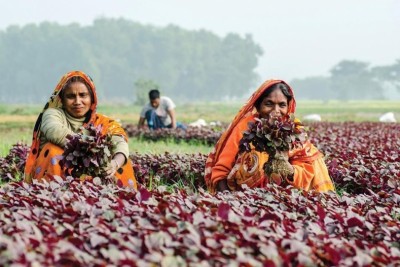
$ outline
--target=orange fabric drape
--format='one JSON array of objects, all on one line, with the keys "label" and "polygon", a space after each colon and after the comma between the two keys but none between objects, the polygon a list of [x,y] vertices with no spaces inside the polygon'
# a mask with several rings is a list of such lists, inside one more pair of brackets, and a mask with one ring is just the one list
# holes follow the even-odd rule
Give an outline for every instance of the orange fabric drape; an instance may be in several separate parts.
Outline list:
[{"label": "orange fabric drape", "polygon": [[[258,115],[255,109],[255,103],[260,96],[274,85],[278,83],[285,83],[289,89],[289,92],[293,97],[289,103],[288,110],[288,114],[294,114],[296,106],[295,98],[292,88],[282,80],[267,80],[257,89],[238,113],[228,128],[221,136],[214,149],[209,155],[206,163],[205,176],[205,181],[209,191],[215,194],[217,183],[221,180],[228,179],[228,185],[232,190],[238,187],[238,181],[233,182],[232,174],[240,177],[239,182],[247,184],[250,187],[256,187],[263,186],[265,179],[262,167],[264,163],[268,160],[268,154],[253,151],[244,155],[238,155],[239,151],[239,143],[243,135],[243,132],[248,129],[248,123],[254,120]],[[329,176],[321,153],[309,142],[305,142],[302,148],[289,152],[289,160],[295,169],[295,175],[292,183],[289,181],[293,186],[307,190],[312,188],[321,191],[335,190]],[[250,164],[258,164],[258,168],[250,168],[255,173],[249,174],[247,167],[241,166],[244,158],[250,160]],[[236,174],[232,173],[239,172]]]},{"label": "orange fabric drape", "polygon": [[[80,77],[85,81],[92,93],[93,99],[91,106],[83,125],[85,127],[92,123],[95,126],[102,125],[102,134],[121,135],[127,140],[127,135],[120,124],[106,116],[96,113],[97,103],[97,97],[95,85],[90,77],[81,71],[73,71],[64,75],[59,82],[49,100],[42,111],[39,115],[34,128],[31,148],[26,162],[25,171],[25,181],[30,182],[34,179],[48,179],[53,175],[58,175],[65,178],[65,173],[58,164],[64,149],[54,144],[48,143],[40,150],[40,128],[44,111],[49,108],[62,108],[62,102],[59,94],[71,77]],[[132,165],[129,157],[126,164],[117,171],[116,175],[117,179],[121,180],[122,184],[126,186],[131,186],[137,189],[137,184]]]}]

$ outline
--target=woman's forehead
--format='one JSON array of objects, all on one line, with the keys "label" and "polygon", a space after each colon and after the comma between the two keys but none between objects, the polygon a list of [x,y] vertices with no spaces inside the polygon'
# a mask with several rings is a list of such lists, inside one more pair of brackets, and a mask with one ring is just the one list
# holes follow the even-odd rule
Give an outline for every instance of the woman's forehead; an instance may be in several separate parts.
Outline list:
[{"label": "woman's forehead", "polygon": [[262,101],[272,100],[287,101],[288,99],[288,97],[278,88],[276,88],[267,95],[263,97]]},{"label": "woman's forehead", "polygon": [[88,86],[85,83],[77,81],[76,81],[69,83],[63,90],[66,92],[81,91],[88,92],[89,90]]}]

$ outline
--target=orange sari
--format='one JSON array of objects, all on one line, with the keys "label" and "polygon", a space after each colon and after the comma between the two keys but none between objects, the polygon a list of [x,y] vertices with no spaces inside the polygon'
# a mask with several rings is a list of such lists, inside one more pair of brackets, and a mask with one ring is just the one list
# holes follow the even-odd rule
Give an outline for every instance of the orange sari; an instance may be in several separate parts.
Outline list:
[{"label": "orange sari", "polygon": [[[49,108],[57,108],[62,107],[62,102],[59,94],[70,78],[78,76],[84,79],[93,95],[93,101],[84,122],[83,127],[88,126],[91,122],[95,126],[102,125],[102,134],[118,135],[123,137],[127,141],[127,135],[120,124],[114,120],[101,114],[96,113],[97,102],[97,98],[95,86],[91,78],[81,71],[72,71],[63,76],[61,79],[43,110],[39,115],[34,127],[32,143],[25,167],[25,181],[30,183],[34,179],[43,180],[41,179],[50,180],[56,175],[65,178],[66,174],[66,170],[61,168],[59,161],[61,160],[64,149],[56,145],[49,142],[44,145],[40,150],[40,137],[41,133],[40,128],[44,111]],[[116,182],[125,186],[129,186],[137,189],[137,182],[134,173],[132,163],[128,157],[126,164],[118,169],[115,175],[117,180]]]},{"label": "orange sari", "polygon": [[[294,114],[296,106],[293,89],[282,80],[266,80],[253,94],[237,114],[228,128],[222,135],[212,152],[210,153],[206,162],[205,177],[205,181],[209,191],[215,193],[218,182],[226,178],[228,186],[231,190],[239,190],[244,183],[251,188],[258,187],[263,187],[268,179],[265,176],[263,169],[264,164],[268,159],[268,154],[264,152],[262,153],[254,150],[239,154],[239,143],[243,136],[243,132],[248,129],[248,123],[253,120],[258,116],[255,106],[257,99],[267,90],[277,83],[285,83],[289,89],[289,93],[293,96],[292,100],[288,103],[288,114]],[[325,192],[330,190],[335,191],[334,187],[323,159],[323,155],[319,152],[317,148],[308,141],[303,144],[302,148],[291,151],[289,151],[289,161],[295,170],[293,181],[285,180],[295,187],[306,190],[314,189],[320,192]]]}]

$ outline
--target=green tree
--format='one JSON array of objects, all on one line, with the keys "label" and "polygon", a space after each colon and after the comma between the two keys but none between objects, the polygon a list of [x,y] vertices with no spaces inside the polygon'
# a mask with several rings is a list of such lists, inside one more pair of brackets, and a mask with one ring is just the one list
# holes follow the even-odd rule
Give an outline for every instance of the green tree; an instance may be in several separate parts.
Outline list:
[{"label": "green tree", "polygon": [[291,81],[291,85],[296,93],[296,98],[302,99],[321,100],[328,100],[334,98],[334,93],[331,89],[330,81],[331,83],[330,77],[316,76],[314,77],[309,77],[302,79],[295,79]]},{"label": "green tree", "polygon": [[383,99],[383,93],[384,91],[380,83],[375,80],[369,68],[369,63],[357,61],[344,60],[339,63],[331,69],[331,88],[332,92],[335,92],[335,98],[344,100],[355,99]]},{"label": "green tree", "polygon": [[392,89],[392,88],[396,90],[400,93],[400,60],[397,60],[394,64],[387,66],[380,66],[372,68],[371,72],[374,78],[374,80],[381,84],[385,89]]},{"label": "green tree", "polygon": [[222,37],[206,30],[191,31],[172,25],[165,27],[156,27],[149,25],[143,25],[129,20],[100,18],[95,20],[92,25],[82,27],[78,24],[62,25],[46,22],[39,24],[29,24],[23,27],[13,26],[4,31],[0,31],[0,70],[3,76],[0,81],[1,101],[14,102],[44,102],[63,74],[71,70],[82,70],[89,74],[95,82],[100,100],[105,99],[110,101],[129,98],[132,93],[132,85],[141,78],[156,81],[163,86],[163,93],[177,99],[187,100],[192,98],[199,100],[221,99],[226,96],[240,96],[255,84],[257,76],[254,70],[257,65],[258,58],[262,53],[261,48],[255,43],[250,35],[242,36],[232,33]]}]

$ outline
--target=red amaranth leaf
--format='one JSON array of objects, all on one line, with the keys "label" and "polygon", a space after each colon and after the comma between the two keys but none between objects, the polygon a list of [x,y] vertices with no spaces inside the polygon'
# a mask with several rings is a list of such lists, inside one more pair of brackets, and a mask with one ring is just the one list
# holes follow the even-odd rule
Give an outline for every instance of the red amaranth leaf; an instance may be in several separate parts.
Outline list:
[{"label": "red amaranth leaf", "polygon": [[139,190],[139,194],[136,195],[140,198],[138,199],[141,203],[143,201],[147,201],[151,196],[152,195],[146,188],[142,187]]},{"label": "red amaranth leaf", "polygon": [[354,226],[362,227],[364,224],[361,220],[355,217],[352,217],[348,219],[347,222],[347,226],[350,227],[356,227]]},{"label": "red amaranth leaf", "polygon": [[324,209],[321,205],[317,203],[317,213],[319,217],[320,221],[322,221],[323,222],[326,216],[325,210]]},{"label": "red amaranth leaf", "polygon": [[329,262],[336,266],[337,265],[338,265],[341,259],[341,256],[339,252],[331,247],[330,245],[325,245],[324,247],[325,251],[328,256],[328,260],[331,261]]},{"label": "red amaranth leaf", "polygon": [[218,207],[218,211],[217,213],[220,218],[224,220],[228,220],[228,217],[230,209],[231,209],[229,204],[222,202],[221,202]]}]

